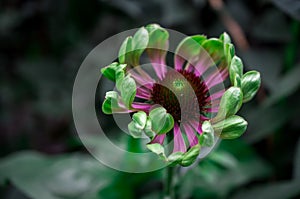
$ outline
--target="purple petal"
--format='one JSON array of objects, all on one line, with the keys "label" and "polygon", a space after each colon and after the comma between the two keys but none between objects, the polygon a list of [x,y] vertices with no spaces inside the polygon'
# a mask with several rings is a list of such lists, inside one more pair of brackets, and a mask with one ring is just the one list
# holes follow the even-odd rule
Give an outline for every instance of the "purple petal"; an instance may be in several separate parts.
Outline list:
[{"label": "purple petal", "polygon": [[152,86],[155,82],[156,81],[152,79],[145,71],[140,68],[135,68],[137,69],[133,69],[128,72],[131,76],[138,84],[146,87],[151,88]]},{"label": "purple petal", "polygon": [[156,135],[152,141],[151,140],[151,144],[156,143],[158,143],[162,145],[166,136],[166,134],[162,134],[160,135]]},{"label": "purple petal", "polygon": [[228,76],[228,71],[227,69],[223,69],[220,71],[218,70],[216,71],[212,74],[205,80],[205,84],[206,84],[208,88],[210,88],[216,85],[225,81]]},{"label": "purple petal", "polygon": [[154,69],[157,76],[161,81],[164,78],[167,71],[167,68],[165,62],[165,56],[163,59],[159,58],[151,59],[151,61],[153,68]]},{"label": "purple petal", "polygon": [[137,102],[133,102],[132,105],[133,108],[137,110],[141,110],[146,112],[148,113],[150,109],[151,109],[153,105],[144,103]]},{"label": "purple petal", "polygon": [[189,123],[200,135],[202,132],[202,125],[199,121],[193,120],[195,121],[189,121]]},{"label": "purple petal", "polygon": [[189,147],[192,147],[198,144],[198,138],[195,133],[193,128],[188,124],[183,124],[183,126],[185,130],[185,132],[187,136],[189,143],[190,144]]},{"label": "purple petal", "polygon": [[176,152],[186,152],[186,146],[183,138],[179,127],[178,124],[175,124],[174,127],[174,146],[173,153]]},{"label": "purple petal", "polygon": [[209,100],[212,101],[218,99],[222,97],[225,91],[224,89],[222,90],[221,90],[211,95],[207,98],[208,102]]},{"label": "purple petal", "polygon": [[194,73],[198,76],[200,76],[204,74],[208,69],[210,67],[215,65],[213,61],[209,56],[207,53],[203,52],[201,52],[199,56],[198,61],[194,66]]},{"label": "purple petal", "polygon": [[136,97],[149,100],[151,97],[151,90],[148,89],[144,87],[138,87],[136,91]]}]

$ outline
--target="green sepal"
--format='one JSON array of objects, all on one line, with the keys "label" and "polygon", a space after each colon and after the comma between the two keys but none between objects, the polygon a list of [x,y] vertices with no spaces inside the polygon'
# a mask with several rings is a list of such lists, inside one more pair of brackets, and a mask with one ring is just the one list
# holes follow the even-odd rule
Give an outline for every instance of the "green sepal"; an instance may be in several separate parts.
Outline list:
[{"label": "green sepal", "polygon": [[227,60],[226,59],[224,52],[224,45],[222,41],[218,39],[214,38],[212,38],[207,40],[202,43],[202,46],[207,52],[216,64],[217,63],[218,63],[225,66],[226,65],[222,63]]},{"label": "green sepal", "polygon": [[229,35],[225,32],[222,34],[221,34],[219,38],[221,38],[219,39],[225,43],[231,43],[231,39]]},{"label": "green sepal", "polygon": [[141,111],[138,112],[133,114],[132,118],[133,120],[136,124],[137,128],[142,129],[144,129],[145,126],[147,121],[147,114],[145,112]]},{"label": "green sepal", "polygon": [[146,27],[147,32],[148,30],[149,35],[149,39],[148,46],[149,50],[153,49],[154,50],[167,50],[165,45],[166,45],[167,40],[168,42],[169,35],[168,31],[156,24],[151,24],[147,26]]},{"label": "green sepal", "polygon": [[121,73],[123,72],[124,74],[124,69],[126,68],[126,64],[120,64],[116,62],[113,63],[101,69],[101,72],[104,76],[113,81],[116,81],[117,77],[117,73]]},{"label": "green sepal", "polygon": [[243,93],[243,101],[244,103],[250,101],[255,95],[260,87],[261,83],[260,73],[256,71],[250,71],[246,73],[242,76],[241,84],[241,88]]},{"label": "green sepal", "polygon": [[199,142],[202,145],[200,146],[205,146],[209,147],[213,146],[214,142],[214,130],[212,126],[209,121],[204,121],[202,125],[202,129],[203,133],[200,135]]},{"label": "green sepal", "polygon": [[221,99],[220,104],[219,112],[218,112],[216,117],[211,121],[216,122],[217,122],[221,120],[237,113],[240,108],[242,104],[243,96],[243,94],[240,88],[238,87],[230,87],[228,90],[227,89]]},{"label": "green sepal", "polygon": [[139,127],[136,122],[132,121],[128,124],[128,129],[131,136],[135,138],[141,138],[143,137],[143,133],[144,133],[143,129],[139,128]]},{"label": "green sepal", "polygon": [[237,74],[233,74],[232,77],[233,81],[232,79],[232,84],[234,87],[238,87],[241,88],[241,77]]},{"label": "green sepal", "polygon": [[219,134],[222,139],[234,139],[239,137],[246,131],[248,123],[242,117],[235,115],[232,116],[227,118],[226,119],[215,124],[213,124],[213,127],[216,133],[217,132]]},{"label": "green sepal", "polygon": [[155,133],[152,129],[152,122],[150,118],[148,116],[147,118],[146,124],[144,130],[144,131],[147,136],[152,139],[156,134]]},{"label": "green sepal", "polygon": [[199,55],[199,53],[202,47],[201,46],[202,43],[207,40],[206,36],[202,35],[194,35],[185,38],[180,42],[175,51],[175,55],[183,59],[190,61],[191,58]]},{"label": "green sepal", "polygon": [[121,83],[121,85],[119,85],[120,89],[121,95],[122,100],[127,108],[131,108],[131,105],[135,97],[136,93],[136,84],[133,78],[132,78],[128,75],[125,77],[124,77]]},{"label": "green sepal", "polygon": [[231,63],[229,69],[229,73],[231,84],[235,86],[236,83],[242,81],[239,79],[241,79],[243,72],[243,65],[242,61],[239,57],[235,56],[234,56],[231,61]]},{"label": "green sepal", "polygon": [[167,161],[171,164],[168,166],[175,166],[180,163],[181,163],[182,160],[184,156],[184,153],[182,152],[176,152],[171,154],[167,157]]},{"label": "green sepal", "polygon": [[198,156],[200,152],[201,147],[200,144],[198,144],[192,147],[186,152],[182,158],[181,163],[180,161],[180,165],[184,166],[186,166],[184,167],[189,166],[194,163]]},{"label": "green sepal", "polygon": [[146,145],[149,150],[155,153],[161,157],[162,159],[167,160],[167,156],[166,158],[164,147],[158,143],[153,143],[155,144],[148,144]]},{"label": "green sepal", "polygon": [[229,35],[225,32],[224,33],[220,35],[219,39],[223,42],[224,53],[228,64],[230,64],[233,57],[234,57],[235,51],[234,46],[231,42],[231,39]]},{"label": "green sepal", "polygon": [[149,40],[149,35],[147,30],[143,27],[141,27],[135,34],[132,39],[132,46],[131,59],[132,63],[130,63],[134,66],[138,66],[139,64],[140,57],[146,48]]},{"label": "green sepal", "polygon": [[119,50],[118,56],[119,62],[119,63],[124,64],[124,63],[129,64],[133,61],[131,60],[132,46],[132,36],[130,36],[126,38],[122,44]]},{"label": "green sepal", "polygon": [[167,110],[162,107],[158,107],[150,111],[149,116],[152,122],[152,130],[158,134],[164,134],[168,132],[173,128],[174,124],[174,120],[171,114],[170,114],[165,111]]},{"label": "green sepal", "polygon": [[120,108],[118,104],[118,97],[119,97],[117,92],[115,91],[108,91],[106,94],[105,99],[102,105],[102,109],[103,113],[107,114],[111,114],[113,113],[113,109],[117,109]]}]

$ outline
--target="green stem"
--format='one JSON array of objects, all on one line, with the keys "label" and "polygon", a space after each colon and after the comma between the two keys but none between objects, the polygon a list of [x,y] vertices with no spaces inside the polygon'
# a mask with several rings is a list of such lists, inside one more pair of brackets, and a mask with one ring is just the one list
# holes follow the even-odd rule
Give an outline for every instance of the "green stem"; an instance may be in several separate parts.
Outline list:
[{"label": "green stem", "polygon": [[171,167],[169,166],[164,170],[166,170],[164,186],[164,199],[175,199],[174,186],[174,173],[175,167]]}]

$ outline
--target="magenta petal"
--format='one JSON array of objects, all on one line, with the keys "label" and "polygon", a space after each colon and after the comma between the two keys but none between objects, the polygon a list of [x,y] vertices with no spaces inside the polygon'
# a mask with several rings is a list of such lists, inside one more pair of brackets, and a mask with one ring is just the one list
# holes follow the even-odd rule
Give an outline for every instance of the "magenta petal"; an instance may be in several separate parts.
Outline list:
[{"label": "magenta petal", "polygon": [[149,100],[151,97],[151,90],[148,89],[143,87],[138,87],[136,91],[136,97],[139,97],[140,98]]},{"label": "magenta petal", "polygon": [[207,54],[202,52],[200,55],[198,60],[200,60],[195,64],[194,69],[195,69],[194,72],[197,76],[201,76],[207,71],[209,67],[214,66],[214,62],[211,60]]},{"label": "magenta petal", "polygon": [[211,107],[209,108],[205,108],[206,111],[210,112],[214,112],[214,113],[218,112],[219,108],[220,107]]},{"label": "magenta petal", "polygon": [[185,130],[185,132],[187,136],[189,143],[190,144],[189,147],[192,147],[198,144],[198,138],[195,133],[193,128],[188,124],[183,124],[183,126]]},{"label": "magenta petal", "polygon": [[158,143],[162,145],[166,136],[166,134],[162,134],[160,135],[156,135],[152,141],[151,140],[151,144],[156,143]]},{"label": "magenta petal", "polygon": [[137,102],[133,102],[132,105],[133,108],[137,110],[141,110],[146,112],[148,113],[150,109],[151,109],[153,105],[144,103]]},{"label": "magenta petal", "polygon": [[175,59],[174,63],[175,67],[174,65],[175,70],[177,70],[178,71],[183,69],[183,65],[185,61],[185,59],[184,59],[179,55],[175,55]]},{"label": "magenta petal", "polygon": [[202,132],[202,124],[198,121],[194,120],[196,121],[189,121],[189,123],[200,135]]},{"label": "magenta petal", "polygon": [[223,69],[220,71],[218,70],[216,71],[208,77],[205,81],[206,84],[208,88],[210,88],[225,81],[228,76],[228,71],[227,69]]},{"label": "magenta petal", "polygon": [[207,99],[208,100],[212,101],[218,99],[222,97],[225,91],[226,90],[221,90],[215,93],[210,95]]},{"label": "magenta petal", "polygon": [[[133,69],[128,72],[131,76],[136,82],[137,83],[140,85],[150,88],[153,86],[151,85],[155,83],[155,82],[145,71],[140,68],[136,69]],[[139,73],[137,72],[139,69]]]},{"label": "magenta petal", "polygon": [[178,124],[175,124],[174,127],[174,146],[173,153],[176,152],[186,152],[186,146],[183,138],[179,127]]},{"label": "magenta petal", "polygon": [[156,60],[151,60],[153,68],[154,69],[157,76],[161,81],[164,78],[167,71],[167,69],[164,59],[154,59]]}]

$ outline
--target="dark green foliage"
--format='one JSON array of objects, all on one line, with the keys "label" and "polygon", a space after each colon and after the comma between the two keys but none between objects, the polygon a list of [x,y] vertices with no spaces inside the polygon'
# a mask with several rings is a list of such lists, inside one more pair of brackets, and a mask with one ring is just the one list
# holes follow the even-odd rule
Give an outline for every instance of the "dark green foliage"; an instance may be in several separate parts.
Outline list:
[{"label": "dark green foliage", "polygon": [[[262,79],[261,87],[254,99],[242,107],[241,114],[248,122],[248,129],[240,139],[222,141],[217,149],[187,172],[181,171],[177,192],[178,198],[227,198],[242,199],[253,198],[271,199],[300,198],[300,125],[299,121],[300,109],[300,21],[300,0],[245,1],[233,0],[224,1],[225,9],[219,12],[206,0],[188,0],[144,1],[134,0],[50,1],[15,1],[5,0],[0,2],[0,142],[1,149],[0,172],[0,198],[8,199],[21,198],[46,199],[71,199],[162,198],[162,171],[140,174],[131,174],[119,172],[104,166],[87,154],[82,144],[77,137],[72,120],[71,103],[72,89],[77,70],[87,54],[101,41],[119,32],[153,23],[188,34],[203,34],[210,37],[219,35],[226,31],[230,34],[236,53],[243,61],[244,71],[259,70]],[[100,123],[113,141],[123,146],[129,143],[129,151],[144,151],[135,141],[127,141],[113,124],[113,118],[102,114],[101,107],[106,91],[112,89],[112,82],[100,80],[95,101]],[[228,13],[244,32],[249,46],[245,49],[224,19],[223,13]],[[136,36],[133,40],[138,56],[143,49],[143,42]],[[126,105],[131,106],[133,93],[122,90],[127,99]],[[242,77],[231,76],[231,81],[240,87]],[[116,79],[116,71],[108,69],[106,74],[111,76],[112,81]],[[226,55],[230,56],[234,49],[227,45]],[[105,52],[98,56],[105,61]],[[128,63],[135,65],[137,60],[129,60]],[[226,34],[220,39],[227,40]],[[169,157],[177,160],[180,154],[175,157]],[[199,36],[198,41],[205,36]],[[56,154],[51,156],[44,153]],[[229,57],[224,57],[225,62]],[[235,70],[239,67],[231,67]]]}]

